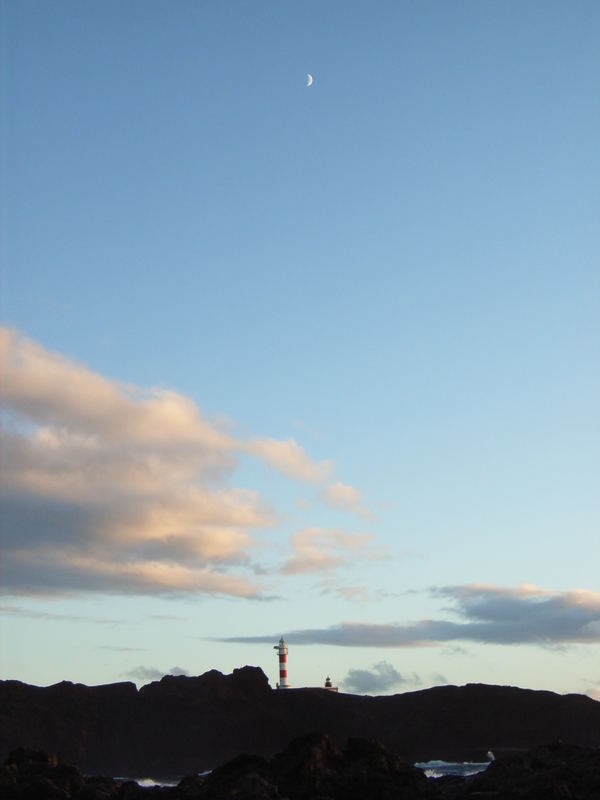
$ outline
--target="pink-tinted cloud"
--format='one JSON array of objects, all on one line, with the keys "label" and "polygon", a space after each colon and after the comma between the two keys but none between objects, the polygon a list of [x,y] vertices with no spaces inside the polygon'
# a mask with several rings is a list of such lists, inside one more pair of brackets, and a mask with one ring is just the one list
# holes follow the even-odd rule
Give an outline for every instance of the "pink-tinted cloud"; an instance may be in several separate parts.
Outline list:
[{"label": "pink-tinted cloud", "polygon": [[306,452],[294,439],[280,440],[268,438],[255,438],[240,446],[247,452],[263,460],[284,474],[291,478],[309,482],[318,483],[327,480],[331,474],[333,467],[331,460],[314,461],[309,458]]},{"label": "pink-tinted cloud", "polygon": [[313,462],[296,441],[255,438],[245,442],[232,434],[232,425],[208,420],[190,398],[163,388],[143,389],[105,377],[8,329],[0,327],[0,355],[4,414],[2,475],[3,589],[11,593],[103,591],[138,593],[198,592],[246,597],[259,596],[262,590],[250,566],[256,543],[255,531],[276,524],[276,512],[255,491],[231,485],[239,453],[250,453],[295,479],[317,481],[329,475],[330,461]]},{"label": "pink-tinted cloud", "polygon": [[328,486],[321,492],[319,496],[328,506],[353,513],[365,518],[369,519],[374,517],[373,512],[363,503],[362,494],[358,489],[350,485],[342,483],[341,481],[336,481]]},{"label": "pink-tinted cloud", "polygon": [[371,533],[352,533],[336,529],[312,528],[306,528],[293,534],[291,538],[291,543],[293,554],[284,564],[280,570],[285,574],[292,574],[322,572],[329,572],[345,563],[351,557],[365,552],[366,546],[372,541],[373,537]]}]

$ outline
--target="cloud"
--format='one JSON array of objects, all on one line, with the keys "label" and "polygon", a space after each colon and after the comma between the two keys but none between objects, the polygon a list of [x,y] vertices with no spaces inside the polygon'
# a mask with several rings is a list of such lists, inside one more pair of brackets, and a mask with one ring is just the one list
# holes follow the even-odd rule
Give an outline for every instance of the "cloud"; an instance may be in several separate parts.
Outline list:
[{"label": "cloud", "polygon": [[342,682],[343,687],[348,691],[358,693],[377,693],[385,692],[394,687],[408,682],[413,683],[421,683],[416,675],[411,676],[410,680],[405,678],[394,668],[392,664],[386,661],[382,661],[374,664],[371,670],[361,669],[350,669],[348,673]]},{"label": "cloud", "polygon": [[[77,506],[51,499],[33,497],[24,492],[3,503],[2,518],[4,538],[3,587],[6,592],[18,594],[51,594],[59,592],[98,591],[110,590],[128,594],[195,592],[251,597],[259,592],[259,587],[245,577],[222,569],[222,563],[242,564],[245,558],[242,545],[252,545],[248,534],[232,526],[230,530],[202,523],[200,516],[191,529],[166,529],[146,523],[153,514],[175,514],[176,495],[169,501],[166,497],[147,502],[145,509],[134,495],[127,504],[115,496],[122,487],[113,493],[114,505],[102,509],[93,505]],[[106,493],[105,500],[110,503],[112,493]],[[193,508],[188,508],[189,516],[193,519]]]},{"label": "cloud", "polygon": [[[320,582],[320,594],[324,596],[332,595],[340,599],[352,601],[361,603],[381,601],[387,599],[400,597],[401,593],[392,593],[376,589],[371,589],[364,585],[340,585],[329,579],[325,579]],[[368,558],[381,557],[380,553],[369,553]]]},{"label": "cloud", "polygon": [[334,594],[341,599],[359,602],[366,602],[372,599],[372,595],[365,586],[358,585],[354,586],[346,586],[324,587],[321,591],[322,595]]},{"label": "cloud", "polygon": [[[543,589],[527,584],[514,588],[509,588],[475,584],[433,588],[432,595],[452,600],[451,612],[459,617],[458,621],[443,619],[428,619],[415,622],[380,624],[346,622],[326,628],[298,630],[286,633],[286,640],[292,644],[324,644],[351,647],[395,648],[432,646],[455,641],[466,641],[491,644],[531,644],[546,646],[600,642],[600,593],[579,589],[563,592]],[[274,637],[270,636],[230,638],[224,641],[270,642]]]},{"label": "cloud", "polygon": [[159,680],[166,675],[181,676],[188,676],[188,672],[183,668],[175,666],[166,671],[161,670],[151,667],[139,666],[125,673],[129,676],[143,683],[156,680]]},{"label": "cloud", "polygon": [[329,485],[320,493],[319,497],[329,506],[356,514],[364,518],[373,518],[374,514],[369,508],[362,504],[362,493],[356,488],[350,485],[338,481]]},{"label": "cloud", "polygon": [[280,440],[268,438],[255,438],[240,446],[243,450],[262,459],[289,477],[308,482],[321,482],[328,479],[333,469],[333,463],[329,460],[315,462],[310,459],[303,448],[294,439]]},{"label": "cloud", "polygon": [[108,618],[100,618],[82,615],[62,614],[45,611],[31,609],[10,605],[5,605],[0,608],[0,616],[12,615],[25,618],[54,621],[80,622],[114,626],[123,622],[123,620],[112,619]]},{"label": "cloud", "polygon": [[595,680],[588,678],[581,678],[580,683],[586,687],[585,694],[592,699],[600,701],[600,681]]},{"label": "cloud", "polygon": [[133,594],[200,593],[250,598],[262,596],[262,587],[252,575],[251,562],[256,545],[255,531],[276,524],[276,512],[254,490],[230,486],[240,453],[252,453],[292,477],[304,480],[322,480],[330,473],[330,461],[313,462],[295,440],[255,439],[243,441],[231,434],[231,425],[207,420],[190,398],[165,388],[144,389],[107,378],[6,328],[0,328],[3,403],[1,513],[3,557],[2,587],[8,595],[112,591]]},{"label": "cloud", "polygon": [[[235,462],[230,438],[205,419],[190,399],[173,391],[159,388],[145,390],[117,381],[112,381],[41,346],[10,329],[2,328],[0,332],[0,347],[3,363],[3,399],[8,407],[41,426],[50,425],[41,434],[49,446],[56,444],[93,447],[105,443],[137,445],[150,457],[158,444],[180,456],[183,469],[213,473],[231,469]],[[158,477],[149,464],[140,476],[144,488],[151,489]],[[191,463],[184,457],[191,456]]]},{"label": "cloud", "polygon": [[351,533],[338,529],[306,528],[295,533],[291,536],[292,556],[284,564],[280,571],[285,574],[293,574],[319,572],[329,572],[345,563],[350,556],[365,552],[365,546],[373,539],[372,534],[366,533]]},{"label": "cloud", "polygon": [[158,680],[164,676],[164,671],[149,667],[139,666],[126,673],[129,676],[142,682]]},{"label": "cloud", "polygon": [[443,655],[445,656],[452,657],[456,656],[460,657],[467,656],[471,656],[471,653],[465,648],[459,645],[449,645],[443,649]]}]

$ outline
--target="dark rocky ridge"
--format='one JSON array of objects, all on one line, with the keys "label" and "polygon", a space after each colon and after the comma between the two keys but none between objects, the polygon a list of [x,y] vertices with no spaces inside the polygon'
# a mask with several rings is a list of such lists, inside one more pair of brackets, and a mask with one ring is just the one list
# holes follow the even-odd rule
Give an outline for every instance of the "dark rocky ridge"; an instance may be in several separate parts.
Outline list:
[{"label": "dark rocky ridge", "polygon": [[92,687],[64,682],[44,688],[13,681],[0,681],[0,760],[16,747],[25,745],[56,753],[88,774],[137,775],[180,775],[212,768],[244,752],[271,756],[290,740],[316,730],[326,731],[338,746],[352,736],[374,739],[409,762],[439,758],[449,760],[484,760],[488,748],[499,754],[533,747],[558,739],[582,746],[600,747],[600,703],[587,697],[477,684],[460,687],[447,686],[390,696],[370,697],[331,693],[323,689],[272,690],[262,670],[246,666],[226,676],[214,670],[197,677],[168,677],[137,690],[133,682]]}]

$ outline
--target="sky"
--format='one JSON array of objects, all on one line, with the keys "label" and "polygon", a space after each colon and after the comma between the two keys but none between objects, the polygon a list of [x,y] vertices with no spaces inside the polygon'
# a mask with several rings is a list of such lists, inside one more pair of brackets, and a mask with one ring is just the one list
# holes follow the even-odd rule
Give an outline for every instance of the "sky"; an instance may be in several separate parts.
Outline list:
[{"label": "sky", "polygon": [[272,647],[285,636],[291,686],[321,686],[327,674],[342,691],[381,694],[478,681],[600,696],[600,370],[600,94],[600,4],[593,2],[433,2],[206,2],[199,0],[63,0],[59,3],[2,0],[0,4],[0,276],[2,428],[0,677],[41,685],[67,680],[91,684],[133,680],[139,685],[169,672],[193,675],[257,664],[275,687],[279,663]]}]

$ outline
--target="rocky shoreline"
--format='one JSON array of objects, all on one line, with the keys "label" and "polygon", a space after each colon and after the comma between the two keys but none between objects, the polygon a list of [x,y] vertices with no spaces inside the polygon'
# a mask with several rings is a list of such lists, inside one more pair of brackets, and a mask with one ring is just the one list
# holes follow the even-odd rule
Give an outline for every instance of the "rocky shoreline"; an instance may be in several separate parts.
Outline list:
[{"label": "rocky shoreline", "polygon": [[241,755],[204,776],[195,774],[184,778],[174,787],[141,787],[136,782],[104,777],[83,776],[78,769],[43,751],[19,748],[9,755],[0,769],[0,795],[5,800],[416,800],[455,800],[486,797],[539,800],[598,800],[600,796],[600,749],[557,743],[541,746],[525,752],[506,756],[492,763],[485,772],[467,778],[451,777],[428,780],[421,771],[387,750],[379,743],[361,739],[350,739],[339,749],[326,734],[315,733],[293,741],[281,752],[270,758],[254,755]]}]

